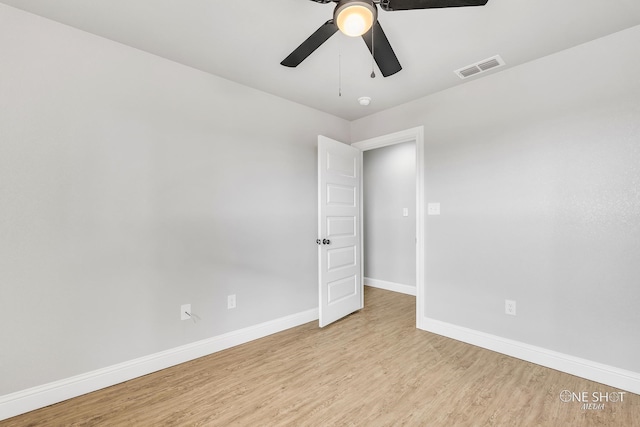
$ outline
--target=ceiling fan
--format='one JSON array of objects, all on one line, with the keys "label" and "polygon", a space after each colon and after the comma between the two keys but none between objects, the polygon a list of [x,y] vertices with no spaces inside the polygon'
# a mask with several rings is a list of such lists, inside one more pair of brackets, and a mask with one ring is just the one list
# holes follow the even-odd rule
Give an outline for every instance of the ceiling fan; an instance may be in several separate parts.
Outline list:
[{"label": "ceiling fan", "polygon": [[391,76],[402,69],[400,64],[377,18],[378,6],[386,11],[392,11],[471,6],[484,6],[489,0],[310,0],[315,2],[324,4],[332,2],[338,3],[333,14],[333,18],[326,22],[280,63],[288,67],[296,67],[339,30],[345,34],[352,37],[361,36],[367,45],[384,77]]}]

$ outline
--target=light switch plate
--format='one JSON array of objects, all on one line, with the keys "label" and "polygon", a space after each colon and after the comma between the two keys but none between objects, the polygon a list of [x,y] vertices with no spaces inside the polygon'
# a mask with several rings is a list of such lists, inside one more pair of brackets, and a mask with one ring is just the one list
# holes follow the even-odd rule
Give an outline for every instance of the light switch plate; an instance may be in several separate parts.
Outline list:
[{"label": "light switch plate", "polygon": [[409,208],[403,208],[403,217],[408,217],[409,214],[408,209]]},{"label": "light switch plate", "polygon": [[434,203],[428,203],[427,210],[427,214],[430,215],[440,215],[440,203]]}]

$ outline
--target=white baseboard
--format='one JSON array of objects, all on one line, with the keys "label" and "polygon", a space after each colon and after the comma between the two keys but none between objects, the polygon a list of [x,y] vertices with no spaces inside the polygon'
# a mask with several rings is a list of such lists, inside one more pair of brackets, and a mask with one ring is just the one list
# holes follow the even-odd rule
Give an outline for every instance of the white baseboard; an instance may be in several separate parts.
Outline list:
[{"label": "white baseboard", "polygon": [[420,324],[421,329],[520,359],[607,385],[633,393],[640,394],[640,373],[625,370],[558,352],[470,329],[425,317]]},{"label": "white baseboard", "polygon": [[221,335],[164,351],[83,374],[17,392],[0,397],[0,420],[2,420],[104,388],[214,353],[294,327],[319,319],[317,308]]},{"label": "white baseboard", "polygon": [[364,282],[365,286],[368,286],[387,290],[401,293],[416,296],[416,287],[409,285],[390,282],[381,280],[373,279],[365,277]]}]

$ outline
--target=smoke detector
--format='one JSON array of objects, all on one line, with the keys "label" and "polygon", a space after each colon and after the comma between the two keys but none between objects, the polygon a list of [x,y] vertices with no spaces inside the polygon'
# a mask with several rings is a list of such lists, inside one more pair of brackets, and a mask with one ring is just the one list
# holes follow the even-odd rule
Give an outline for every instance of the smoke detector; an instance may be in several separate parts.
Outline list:
[{"label": "smoke detector", "polygon": [[368,106],[371,102],[371,98],[366,96],[365,96],[358,98],[358,103],[362,106]]}]

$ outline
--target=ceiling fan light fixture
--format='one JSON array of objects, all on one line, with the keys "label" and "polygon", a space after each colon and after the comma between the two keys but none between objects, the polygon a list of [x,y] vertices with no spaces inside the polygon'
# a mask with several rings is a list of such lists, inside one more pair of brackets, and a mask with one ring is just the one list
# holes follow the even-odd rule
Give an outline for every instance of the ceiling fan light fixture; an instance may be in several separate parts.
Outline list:
[{"label": "ceiling fan light fixture", "polygon": [[377,17],[377,10],[372,1],[354,0],[340,0],[334,11],[334,21],[342,33],[348,36],[355,37],[360,36],[368,31],[374,23]]}]

